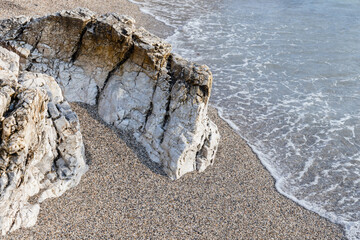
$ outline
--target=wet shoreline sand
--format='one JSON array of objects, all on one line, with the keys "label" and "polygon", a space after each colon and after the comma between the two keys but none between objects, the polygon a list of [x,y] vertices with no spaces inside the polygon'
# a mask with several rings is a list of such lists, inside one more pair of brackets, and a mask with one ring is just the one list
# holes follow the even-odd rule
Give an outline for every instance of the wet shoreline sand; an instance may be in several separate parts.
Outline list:
[{"label": "wet shoreline sand", "polygon": [[[341,227],[332,223],[312,212],[307,210],[281,195],[275,189],[273,179],[247,144],[226,122],[220,119],[215,109],[209,109],[211,119],[218,125],[222,137],[214,166],[210,167],[203,173],[191,173],[176,181],[172,181],[162,174],[161,170],[149,161],[141,150],[135,151],[136,143],[130,142],[119,132],[105,125],[96,115],[94,107],[75,103],[71,105],[79,117],[90,169],[83,177],[79,185],[58,198],[46,200],[42,205],[37,224],[33,228],[17,230],[0,239],[345,239]],[[134,17],[138,26],[143,26],[150,31],[163,37],[167,36],[171,29],[153,18],[140,12],[136,5],[130,3],[125,0],[100,2],[96,1],[69,1],[65,0],[55,1],[0,1],[0,19],[18,15],[42,15],[65,9],[72,9],[79,6],[86,7],[99,13],[116,12]]]}]

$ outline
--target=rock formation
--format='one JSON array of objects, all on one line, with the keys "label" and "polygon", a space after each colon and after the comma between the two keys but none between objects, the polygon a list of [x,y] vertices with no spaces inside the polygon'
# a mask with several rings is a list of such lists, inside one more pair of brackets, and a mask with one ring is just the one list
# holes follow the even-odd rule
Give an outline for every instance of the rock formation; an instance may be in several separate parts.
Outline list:
[{"label": "rock formation", "polygon": [[35,224],[40,209],[39,204],[47,198],[59,196],[68,189],[78,184],[82,175],[87,171],[84,155],[84,149],[77,116],[70,108],[68,102],[64,100],[61,90],[54,78],[43,74],[24,71],[19,71],[19,56],[0,46],[0,117],[1,121],[0,137],[0,230],[2,234],[15,230],[21,227],[28,227]]},{"label": "rock formation", "polygon": [[169,177],[176,179],[184,174],[195,170],[202,171],[213,163],[219,139],[219,135],[216,125],[210,121],[207,115],[207,108],[211,90],[212,76],[208,67],[190,62],[172,53],[170,45],[141,28],[135,28],[133,19],[115,14],[107,14],[100,16],[86,9],[79,9],[72,11],[66,11],[39,18],[21,17],[0,21],[0,30],[1,42],[21,56],[21,69],[34,72],[45,73],[55,78],[68,101],[76,101],[98,106],[98,113],[104,121],[132,134],[145,148],[151,160],[160,164]]}]

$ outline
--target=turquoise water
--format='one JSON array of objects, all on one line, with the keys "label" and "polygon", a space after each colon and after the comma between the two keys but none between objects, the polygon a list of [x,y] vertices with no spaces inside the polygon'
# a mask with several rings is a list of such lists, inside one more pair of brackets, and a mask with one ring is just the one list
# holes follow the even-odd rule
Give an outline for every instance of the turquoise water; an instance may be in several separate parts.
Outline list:
[{"label": "turquoise water", "polygon": [[350,0],[311,1],[219,0],[210,1],[194,0],[145,0],[138,3],[143,11],[152,14],[165,23],[176,28],[175,34],[167,39],[174,46],[174,51],[192,60],[209,65],[214,75],[214,82],[211,103],[219,109],[221,115],[247,141],[276,180],[276,187],[278,191],[305,207],[343,226],[349,239],[360,239],[360,16],[360,1]]}]

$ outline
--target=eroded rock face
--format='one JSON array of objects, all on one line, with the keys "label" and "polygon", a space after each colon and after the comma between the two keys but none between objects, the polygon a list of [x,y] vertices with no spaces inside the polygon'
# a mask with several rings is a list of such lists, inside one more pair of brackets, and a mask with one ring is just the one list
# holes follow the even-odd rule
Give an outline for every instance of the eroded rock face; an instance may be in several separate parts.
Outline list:
[{"label": "eroded rock face", "polygon": [[2,234],[15,230],[21,227],[29,227],[35,224],[40,208],[39,204],[47,198],[59,196],[68,189],[78,184],[82,175],[87,171],[84,155],[84,148],[80,131],[78,118],[64,99],[60,88],[53,77],[39,73],[35,73],[24,71],[19,71],[19,56],[0,46],[0,122],[1,126],[0,161],[0,230]]},{"label": "eroded rock face", "polygon": [[212,76],[208,67],[189,62],[171,52],[171,46],[143,29],[136,29],[133,19],[115,14],[107,14],[100,16],[86,9],[79,9],[72,11],[65,11],[40,18],[15,18],[0,22],[0,33],[2,43],[21,55],[21,69],[36,72],[45,73],[55,78],[64,92],[65,98],[69,101],[76,101],[98,106],[98,113],[106,122],[132,134],[146,149],[151,160],[162,165],[165,171],[172,179],[176,179],[188,172],[201,171],[213,163],[219,139],[219,135],[216,125],[210,121],[207,115],[207,108],[211,90]]}]

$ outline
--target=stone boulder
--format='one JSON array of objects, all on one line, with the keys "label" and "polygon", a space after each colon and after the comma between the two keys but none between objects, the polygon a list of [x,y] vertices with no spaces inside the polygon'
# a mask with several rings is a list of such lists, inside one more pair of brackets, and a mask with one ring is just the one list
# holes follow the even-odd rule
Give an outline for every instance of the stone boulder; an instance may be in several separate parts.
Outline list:
[{"label": "stone boulder", "polygon": [[80,131],[78,118],[64,99],[60,88],[53,77],[39,73],[35,73],[24,71],[19,71],[19,63],[20,59],[18,55],[0,46],[0,171],[0,230],[3,235],[21,227],[29,227],[35,224],[40,208],[39,204],[47,198],[60,196],[68,189],[78,184],[82,175],[87,171],[84,155],[84,148]]},{"label": "stone boulder", "polygon": [[22,70],[48,74],[56,79],[68,101],[81,102],[97,106],[100,117],[106,122],[134,136],[145,148],[151,160],[161,165],[170,178],[175,179],[191,171],[202,171],[213,163],[220,137],[216,125],[206,116],[212,83],[212,75],[208,67],[187,61],[171,52],[171,46],[142,28],[137,29],[132,18],[115,14],[98,15],[86,9],[77,9],[73,11],[63,11],[55,14],[37,18],[19,17],[0,21],[1,43],[21,56],[20,65]]}]

